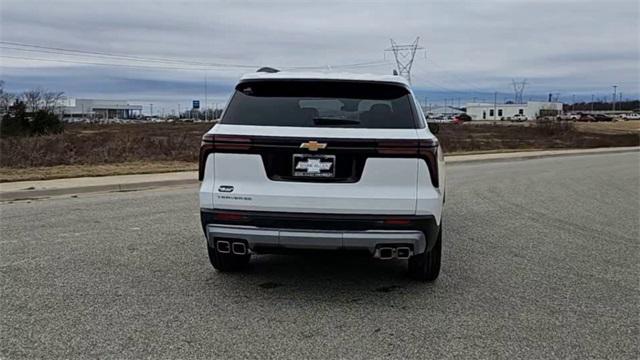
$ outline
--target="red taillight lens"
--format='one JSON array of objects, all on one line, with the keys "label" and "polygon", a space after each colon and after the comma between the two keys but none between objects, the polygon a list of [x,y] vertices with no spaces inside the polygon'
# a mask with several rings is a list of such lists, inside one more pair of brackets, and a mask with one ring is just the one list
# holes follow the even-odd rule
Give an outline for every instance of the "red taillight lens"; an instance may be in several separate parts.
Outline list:
[{"label": "red taillight lens", "polygon": [[377,148],[377,152],[381,154],[390,155],[403,155],[412,156],[418,155],[418,142],[413,140],[385,140],[383,141],[378,141]]},{"label": "red taillight lens", "polygon": [[236,213],[219,212],[214,214],[214,220],[222,221],[237,222],[244,222],[248,221],[248,217],[245,215],[240,214]]},{"label": "red taillight lens", "polygon": [[385,219],[383,223],[386,225],[408,225],[410,224],[410,220],[406,219],[396,219],[390,218],[392,219]]},{"label": "red taillight lens", "polygon": [[205,168],[207,159],[210,154],[217,151],[229,152],[250,150],[251,146],[251,139],[246,137],[229,135],[221,135],[205,134],[202,138],[199,159],[199,180],[202,181],[204,177]]},{"label": "red taillight lens", "polygon": [[251,146],[251,139],[247,137],[227,135],[217,135],[213,137],[216,146],[216,150],[249,150]]}]

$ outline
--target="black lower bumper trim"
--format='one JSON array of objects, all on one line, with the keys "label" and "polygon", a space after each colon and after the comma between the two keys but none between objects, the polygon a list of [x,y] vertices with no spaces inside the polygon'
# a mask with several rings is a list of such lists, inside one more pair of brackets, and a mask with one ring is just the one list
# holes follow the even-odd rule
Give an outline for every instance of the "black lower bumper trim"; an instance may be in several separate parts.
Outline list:
[{"label": "black lower bumper trim", "polygon": [[435,243],[439,231],[439,227],[433,215],[386,215],[352,214],[299,213],[281,212],[268,212],[209,209],[201,209],[201,223],[206,235],[206,225],[213,224],[244,225],[265,228],[279,228],[309,230],[333,230],[337,231],[344,230],[356,231],[377,230],[418,230],[423,232],[427,240],[427,250],[430,250]]}]

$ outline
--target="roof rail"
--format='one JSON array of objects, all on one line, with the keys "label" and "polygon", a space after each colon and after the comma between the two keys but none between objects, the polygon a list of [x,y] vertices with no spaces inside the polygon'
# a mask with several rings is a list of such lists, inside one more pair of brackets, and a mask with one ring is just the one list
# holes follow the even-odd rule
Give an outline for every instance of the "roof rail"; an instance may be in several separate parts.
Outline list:
[{"label": "roof rail", "polygon": [[280,72],[280,70],[270,67],[262,67],[255,72],[275,73]]}]

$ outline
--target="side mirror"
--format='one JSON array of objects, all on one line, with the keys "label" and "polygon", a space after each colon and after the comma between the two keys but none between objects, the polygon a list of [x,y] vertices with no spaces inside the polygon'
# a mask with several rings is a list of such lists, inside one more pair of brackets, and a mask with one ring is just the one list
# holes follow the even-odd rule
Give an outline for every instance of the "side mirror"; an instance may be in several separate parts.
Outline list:
[{"label": "side mirror", "polygon": [[428,127],[431,133],[434,134],[438,134],[438,133],[440,129],[440,125],[437,123],[428,123]]}]

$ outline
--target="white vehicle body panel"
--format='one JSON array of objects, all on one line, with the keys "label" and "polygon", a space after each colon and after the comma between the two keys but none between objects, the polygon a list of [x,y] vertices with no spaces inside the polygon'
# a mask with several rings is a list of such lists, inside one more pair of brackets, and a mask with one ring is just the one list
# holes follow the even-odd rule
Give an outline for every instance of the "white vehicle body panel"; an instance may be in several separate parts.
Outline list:
[{"label": "white vehicle body panel", "polygon": [[[393,159],[373,158],[367,160],[361,179],[356,183],[323,183],[272,181],[267,177],[260,155],[248,154],[215,154],[215,171],[217,175],[214,184],[213,203],[216,208],[235,210],[324,213],[383,214],[415,214],[416,180],[418,159]],[[219,186],[234,186],[233,193],[218,192]],[[393,176],[399,173],[403,176]]]}]

